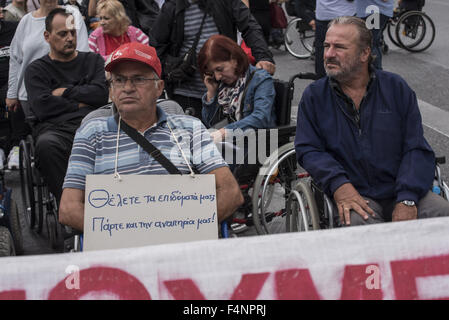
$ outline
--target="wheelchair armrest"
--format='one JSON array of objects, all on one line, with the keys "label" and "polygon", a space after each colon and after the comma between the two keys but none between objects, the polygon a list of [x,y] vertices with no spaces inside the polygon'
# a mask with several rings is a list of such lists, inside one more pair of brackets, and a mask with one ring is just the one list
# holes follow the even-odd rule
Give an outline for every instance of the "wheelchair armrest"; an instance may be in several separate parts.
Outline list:
[{"label": "wheelchair armrest", "polygon": [[294,136],[296,132],[296,125],[285,125],[283,126],[276,127],[277,131],[278,129],[278,136],[286,136],[286,135],[290,136]]}]

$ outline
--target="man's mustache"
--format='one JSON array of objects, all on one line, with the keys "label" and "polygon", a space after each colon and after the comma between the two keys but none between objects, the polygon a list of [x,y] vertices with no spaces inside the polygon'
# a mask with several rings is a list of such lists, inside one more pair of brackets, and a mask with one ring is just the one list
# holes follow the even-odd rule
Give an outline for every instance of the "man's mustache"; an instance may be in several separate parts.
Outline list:
[{"label": "man's mustache", "polygon": [[334,58],[329,58],[325,60],[326,64],[328,63],[338,65],[339,67],[340,63]]}]

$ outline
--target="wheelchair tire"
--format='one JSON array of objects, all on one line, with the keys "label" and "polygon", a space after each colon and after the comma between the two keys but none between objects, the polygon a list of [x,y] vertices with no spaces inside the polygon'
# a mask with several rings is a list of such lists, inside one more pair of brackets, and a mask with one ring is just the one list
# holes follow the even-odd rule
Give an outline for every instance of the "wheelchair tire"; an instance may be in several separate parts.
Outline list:
[{"label": "wheelchair tire", "polygon": [[429,48],[433,42],[435,37],[435,26],[431,18],[424,13],[419,11],[410,11],[403,14],[398,21],[395,32],[397,40],[401,47],[411,52],[421,52]]},{"label": "wheelchair tire", "polygon": [[0,257],[13,256],[15,255],[15,250],[13,240],[10,232],[9,231],[6,227],[0,226]]},{"label": "wheelchair tire", "polygon": [[[37,196],[36,225],[36,229],[35,231],[39,234],[41,233],[43,228],[44,212],[43,193],[43,189],[44,187],[39,181],[36,188],[37,190]],[[39,174],[36,172],[37,177],[34,177],[39,180],[40,178]]]},{"label": "wheelchair tire", "polygon": [[18,208],[16,203],[12,198],[11,200],[9,217],[11,232],[12,236],[16,255],[22,255],[23,253],[23,238],[22,231],[19,214]]},{"label": "wheelchair tire", "polygon": [[299,59],[306,59],[310,57],[313,51],[314,36],[314,32],[311,28],[309,29],[305,26],[301,18],[295,18],[289,22],[285,31],[284,38],[284,43],[287,50],[291,55]]},{"label": "wheelchair tire", "polygon": [[320,229],[320,222],[318,210],[312,190],[309,184],[302,178],[296,185],[289,196],[287,208],[289,219],[286,219],[287,227],[287,231],[294,232],[300,232]]},{"label": "wheelchair tire", "polygon": [[45,217],[46,221],[47,234],[50,244],[53,249],[56,249],[63,246],[63,239],[60,240],[61,231],[60,226],[58,219],[58,212],[56,200],[54,196],[50,193],[49,193],[47,188],[45,195],[46,213]]},{"label": "wheelchair tire", "polygon": [[35,198],[32,175],[31,170],[31,156],[29,152],[30,151],[28,142],[21,140],[19,147],[19,165],[21,188],[21,192],[23,204],[23,208],[26,222],[31,230],[36,224],[35,202]]},{"label": "wheelchair tire", "polygon": [[[284,219],[286,215],[286,205],[287,199],[291,191],[294,180],[296,180],[296,172],[299,167],[297,164],[293,141],[282,146],[267,158],[263,165],[260,169],[253,185],[252,200],[252,215],[254,225],[258,234],[268,234],[286,232]],[[272,192],[281,198],[273,199]],[[279,204],[279,208],[274,209],[269,207]],[[265,201],[270,197],[270,201]]]},{"label": "wheelchair tire", "polygon": [[400,48],[401,46],[397,40],[395,32],[397,23],[399,18],[397,17],[393,17],[389,19],[389,20],[386,27],[388,36],[391,42],[395,45]]}]

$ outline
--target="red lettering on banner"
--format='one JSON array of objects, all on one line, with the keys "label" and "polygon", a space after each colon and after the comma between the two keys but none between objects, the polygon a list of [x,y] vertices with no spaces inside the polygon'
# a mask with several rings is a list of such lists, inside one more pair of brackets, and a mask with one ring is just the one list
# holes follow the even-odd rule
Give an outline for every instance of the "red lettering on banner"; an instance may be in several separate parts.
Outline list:
[{"label": "red lettering on banner", "polygon": [[255,300],[259,294],[266,280],[270,273],[259,273],[257,274],[244,274],[239,284],[234,291],[230,299],[233,300]]},{"label": "red lettering on banner", "polygon": [[[235,289],[230,299],[233,300],[249,300],[256,299],[267,278],[270,273],[260,273],[256,274],[243,274],[241,280]],[[164,281],[164,284],[175,300],[205,300],[205,298],[193,280],[189,279],[180,279],[176,280],[170,280]]]},{"label": "red lettering on banner", "polygon": [[117,268],[101,267],[95,267],[80,271],[79,278],[79,289],[68,289],[65,281],[67,277],[56,285],[50,292],[48,299],[51,300],[76,300],[89,293],[94,292],[100,293],[103,292],[116,295],[120,300],[150,300],[151,296],[142,283],[138,279],[126,272]]},{"label": "red lettering on banner", "polygon": [[[416,284],[416,278],[421,277],[426,277],[442,275],[449,275],[449,255],[440,256],[410,260],[392,261],[391,264],[391,268],[393,276],[396,299],[401,300],[411,300],[420,299]],[[445,297],[444,299],[449,299],[449,297]]]},{"label": "red lettering on banner", "polygon": [[177,280],[170,280],[164,281],[164,284],[175,300],[205,300],[205,298],[201,292],[198,288],[193,280],[189,279],[179,279]]},{"label": "red lettering on banner", "polygon": [[25,300],[26,298],[26,292],[23,290],[12,290],[8,291],[1,291],[0,294],[0,300]]},{"label": "red lettering on banner", "polygon": [[277,299],[282,300],[317,300],[321,299],[312,280],[310,273],[308,269],[289,269],[287,270],[277,271],[275,274],[275,288]]},{"label": "red lettering on banner", "polygon": [[366,265],[348,265],[345,267],[342,285],[341,300],[381,300],[383,296],[380,284],[380,273],[375,272],[371,274],[372,267],[379,271],[377,264],[368,264]]}]

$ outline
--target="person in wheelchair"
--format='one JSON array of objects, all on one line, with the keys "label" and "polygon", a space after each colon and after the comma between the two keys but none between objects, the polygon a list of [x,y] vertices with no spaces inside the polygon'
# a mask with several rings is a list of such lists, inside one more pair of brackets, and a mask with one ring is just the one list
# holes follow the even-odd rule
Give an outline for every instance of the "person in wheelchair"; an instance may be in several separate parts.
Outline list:
[{"label": "person in wheelchair", "polygon": [[421,11],[425,4],[425,0],[399,0],[398,3],[398,10],[402,12],[403,11]]},{"label": "person in wheelchair", "polygon": [[74,18],[62,8],[55,8],[46,17],[44,37],[50,46],[50,53],[34,61],[27,67],[25,75],[25,84],[30,103],[31,110],[35,117],[32,127],[35,140],[35,151],[37,167],[48,185],[49,190],[56,198],[59,204],[62,191],[62,186],[75,133],[85,115],[108,102],[108,90],[104,72],[104,61],[100,55],[88,52],[80,52],[76,50],[76,31],[74,25],[69,22]]},{"label": "person in wheelchair", "polygon": [[274,128],[276,124],[276,119],[274,107],[275,91],[272,76],[263,69],[259,69],[249,64],[247,56],[240,46],[230,38],[222,35],[214,35],[205,42],[198,55],[198,66],[207,90],[202,99],[202,119],[206,127],[218,129],[211,134],[215,142],[221,141],[236,128],[244,131],[248,129]]},{"label": "person in wheelchair", "polygon": [[363,20],[353,17],[341,17],[332,21],[326,34],[324,60],[327,76],[309,85],[304,92],[299,105],[295,146],[298,161],[310,174],[319,187],[329,196],[333,196],[342,224],[357,225],[449,215],[449,203],[441,197],[431,192],[435,169],[434,153],[424,137],[420,114],[415,93],[399,75],[371,68],[371,47],[372,37]]},{"label": "person in wheelchair", "polygon": [[[201,174],[214,174],[216,179],[217,213],[218,220],[221,221],[231,215],[244,200],[238,185],[212,141],[209,134],[199,119],[190,116],[166,114],[156,102],[164,88],[164,82],[161,78],[161,64],[154,48],[137,42],[122,45],[112,53],[111,57],[104,69],[111,73],[111,98],[118,112],[117,116],[94,118],[83,123],[76,134],[64,183],[59,215],[61,223],[82,231],[84,227],[84,209],[86,174],[110,174],[115,172],[130,174],[171,174],[156,153],[150,155],[132,138],[122,129],[127,127],[137,131],[158,150],[170,162],[182,173],[189,174],[192,169]],[[180,134],[174,140],[175,131]],[[189,159],[182,155],[189,155]]]},{"label": "person in wheelchair", "polygon": [[311,29],[314,30],[316,29],[315,15],[316,5],[316,0],[291,0],[289,1],[294,1],[294,5],[297,17],[299,17],[304,20]]}]

